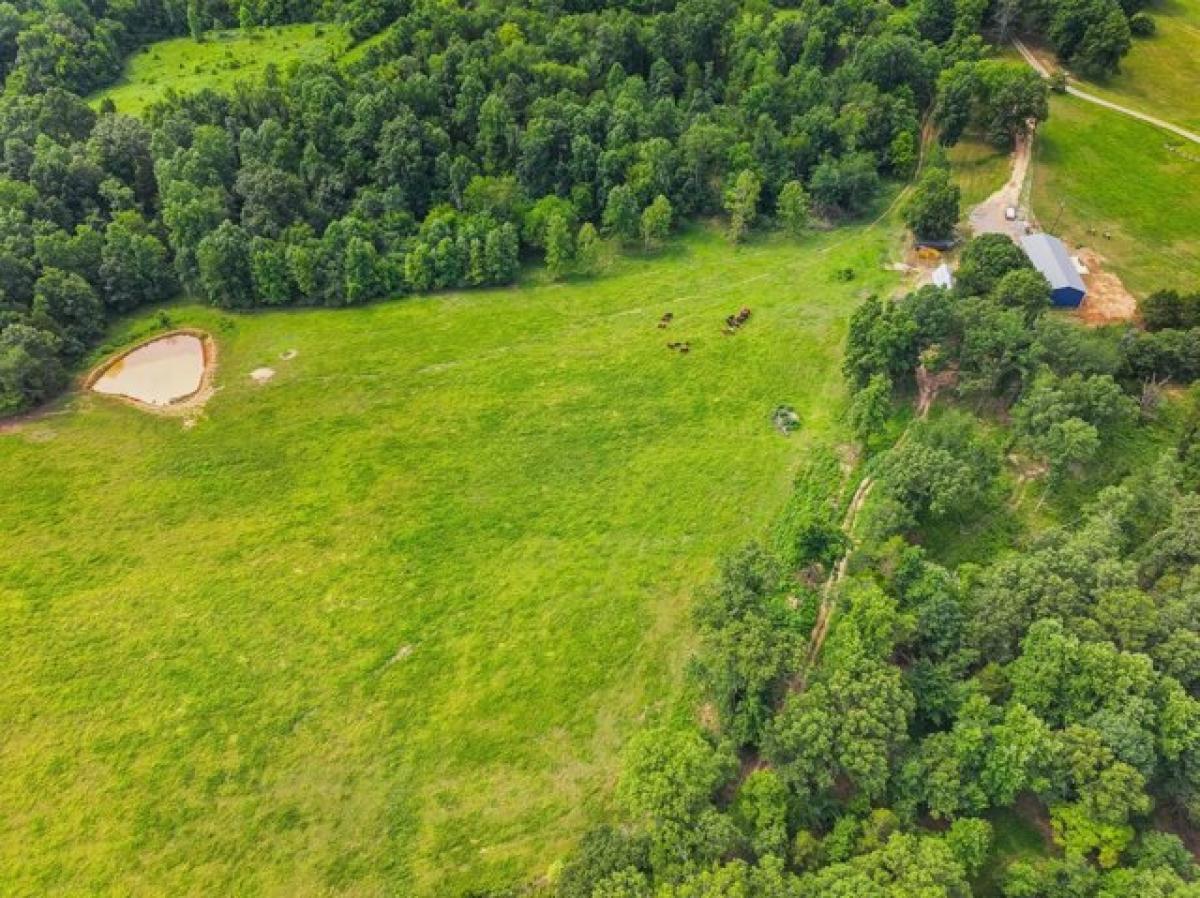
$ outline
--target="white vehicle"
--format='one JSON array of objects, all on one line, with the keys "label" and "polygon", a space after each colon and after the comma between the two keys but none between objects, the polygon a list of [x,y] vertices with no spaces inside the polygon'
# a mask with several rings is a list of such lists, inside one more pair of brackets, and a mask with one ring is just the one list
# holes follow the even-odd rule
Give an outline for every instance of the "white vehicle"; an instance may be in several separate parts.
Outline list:
[{"label": "white vehicle", "polygon": [[1018,214],[1017,208],[1013,206],[1008,206],[1005,210],[1005,216],[1006,220],[1011,221],[1017,220]]}]

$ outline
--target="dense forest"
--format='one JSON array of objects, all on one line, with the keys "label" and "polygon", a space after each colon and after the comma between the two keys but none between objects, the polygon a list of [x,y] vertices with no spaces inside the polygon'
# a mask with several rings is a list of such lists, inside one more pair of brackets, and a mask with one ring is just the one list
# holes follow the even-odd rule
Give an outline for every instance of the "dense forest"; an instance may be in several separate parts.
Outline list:
[{"label": "dense forest", "polygon": [[[1061,46],[1066,57],[1121,55],[1105,38],[1126,12],[1113,0],[1057,4],[931,0],[902,7],[872,0],[780,6],[689,0],[676,3],[477,4],[183,0],[0,2],[0,65],[6,88],[0,103],[0,415],[20,411],[53,395],[112,315],[186,291],[228,308],[289,304],[348,305],[412,291],[511,283],[526,260],[543,257],[553,276],[594,270],[600,241],[655,246],[680,219],[726,214],[735,240],[760,221],[776,220],[801,230],[813,214],[835,220],[867,209],[887,179],[907,180],[919,161],[922,117],[934,110],[944,143],[974,124],[1002,144],[1045,111],[1045,87],[1019,65],[988,61],[986,39],[1014,27],[1053,28],[1078,38]],[[116,79],[125,52],[147,40],[237,24],[244,27],[314,18],[342,21],[357,38],[374,37],[352,63],[308,64],[218,93],[171,96],[141,120],[90,107],[79,95]]]}]

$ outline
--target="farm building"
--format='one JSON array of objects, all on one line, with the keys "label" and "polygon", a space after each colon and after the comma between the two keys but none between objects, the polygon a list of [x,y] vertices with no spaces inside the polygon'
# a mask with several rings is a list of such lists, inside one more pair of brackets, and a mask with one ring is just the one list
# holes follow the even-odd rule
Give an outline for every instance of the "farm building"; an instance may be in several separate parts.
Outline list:
[{"label": "farm building", "polygon": [[1048,234],[1040,233],[1021,237],[1021,246],[1033,265],[1051,284],[1051,296],[1053,305],[1063,307],[1078,307],[1086,295],[1086,287],[1075,265],[1062,241]]}]

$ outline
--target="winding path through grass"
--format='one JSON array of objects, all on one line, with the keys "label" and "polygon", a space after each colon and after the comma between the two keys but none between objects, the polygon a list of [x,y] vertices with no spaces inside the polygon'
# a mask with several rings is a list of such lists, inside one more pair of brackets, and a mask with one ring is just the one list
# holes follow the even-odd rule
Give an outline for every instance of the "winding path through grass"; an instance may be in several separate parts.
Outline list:
[{"label": "winding path through grass", "polygon": [[[1157,117],[1126,106],[1102,98],[1073,86],[1068,82],[1065,92],[1087,102],[1103,107],[1167,131],[1193,143],[1200,144],[1200,135]],[[1021,40],[1014,38],[1013,43],[1024,59],[1044,78],[1049,78],[1052,74],[1049,69]]]}]

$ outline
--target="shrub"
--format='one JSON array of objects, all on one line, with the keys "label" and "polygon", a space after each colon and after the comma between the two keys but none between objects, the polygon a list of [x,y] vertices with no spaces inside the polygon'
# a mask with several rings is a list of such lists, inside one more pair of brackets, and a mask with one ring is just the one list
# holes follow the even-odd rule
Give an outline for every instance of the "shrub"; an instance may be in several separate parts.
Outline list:
[{"label": "shrub", "polygon": [[1132,16],[1129,22],[1131,33],[1136,37],[1151,37],[1156,33],[1157,27],[1153,18],[1145,12],[1140,12]]}]

